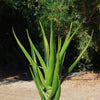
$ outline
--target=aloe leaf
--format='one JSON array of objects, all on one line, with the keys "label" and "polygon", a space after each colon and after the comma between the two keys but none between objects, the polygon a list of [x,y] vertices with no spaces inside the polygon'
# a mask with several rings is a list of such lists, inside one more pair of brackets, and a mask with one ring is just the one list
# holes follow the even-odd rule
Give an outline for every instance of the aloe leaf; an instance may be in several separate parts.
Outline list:
[{"label": "aloe leaf", "polygon": [[54,73],[53,81],[52,85],[52,89],[51,93],[49,97],[51,99],[53,99],[54,95],[55,95],[59,85],[59,70],[60,66],[59,68],[60,64],[60,54],[59,54],[61,47],[61,38],[58,37],[58,49],[56,58],[57,60],[56,61],[56,65]]},{"label": "aloe leaf", "polygon": [[60,53],[61,64],[60,68],[61,66],[60,71],[60,73],[62,73],[62,69],[65,56],[66,52],[65,52],[67,49],[73,37],[76,33],[80,27],[81,23],[76,30],[75,30],[71,36],[70,38],[70,36],[72,27],[72,23],[71,22],[69,33],[68,31],[68,35],[67,35],[64,43]]},{"label": "aloe leaf", "polygon": [[61,92],[61,87],[60,80],[59,78],[59,82],[58,86],[59,84],[58,89],[55,96],[55,100],[59,100]]},{"label": "aloe leaf", "polygon": [[[29,38],[30,45],[33,51],[36,51],[36,53],[38,57],[42,64],[41,65],[44,65],[43,62],[42,58],[39,54],[31,40],[29,36],[28,30],[27,29],[28,40]],[[38,67],[38,72],[41,82],[45,89],[47,89],[47,85],[46,84],[43,76],[39,68]],[[45,66],[41,67],[43,68],[45,75],[46,78],[47,73],[44,67]]]},{"label": "aloe leaf", "polygon": [[39,81],[36,79],[32,71],[31,67],[29,67],[32,77],[35,82],[36,85],[41,98],[43,99],[41,100],[46,100],[44,95],[43,94],[42,90],[41,89]]},{"label": "aloe leaf", "polygon": [[[33,79],[34,77],[35,82],[37,86],[37,88],[41,97],[41,92],[42,90],[45,90],[44,84],[41,81],[40,77],[39,77],[39,73],[41,73],[41,71],[39,71],[39,73],[38,73],[38,70],[40,68],[36,67],[36,69],[34,69],[33,63],[30,64],[32,65],[33,72],[32,72],[32,70],[31,70],[32,77],[34,75]],[[34,73],[34,74],[33,73]],[[43,92],[42,92],[43,93]],[[43,97],[43,96],[42,97]]]},{"label": "aloe leaf", "polygon": [[[60,54],[60,58],[61,60],[63,56],[69,45],[72,39],[79,29],[81,24],[77,27],[77,28],[73,33],[69,39],[67,38],[70,36],[67,37],[66,38],[62,48]],[[71,28],[70,26],[70,30],[71,32]],[[69,34],[70,35],[70,31]]]},{"label": "aloe leaf", "polygon": [[55,65],[55,44],[53,43],[55,43],[53,29],[52,22],[51,20],[50,31],[51,29],[50,40],[50,57],[48,70],[47,83],[47,84],[51,86],[52,84],[53,77]]},{"label": "aloe leaf", "polygon": [[33,79],[33,81],[35,77],[32,71],[31,67],[29,67],[29,69],[31,73]]},{"label": "aloe leaf", "polygon": [[[70,28],[65,40],[65,43],[67,42],[70,36],[72,27],[72,23],[71,22]],[[66,44],[64,44],[64,45],[65,45]]]},{"label": "aloe leaf", "polygon": [[27,34],[29,41],[30,44],[32,49],[34,50],[40,62],[40,63],[43,68],[44,73],[47,74],[47,69],[45,63],[42,58],[38,51],[37,50],[32,42],[32,41],[29,35],[28,30],[26,30],[27,32]]},{"label": "aloe leaf", "polygon": [[43,75],[38,67],[38,71],[39,77],[41,82],[44,87],[45,91],[46,90],[50,89],[50,86],[47,85],[44,79]]},{"label": "aloe leaf", "polygon": [[[35,64],[35,63],[31,57],[25,49],[18,39],[15,33],[13,27],[12,29],[13,33],[16,40],[19,46],[28,60],[31,65],[32,65],[33,71],[36,77],[37,68],[39,67]],[[33,68],[33,66],[34,66],[34,67]]]},{"label": "aloe leaf", "polygon": [[61,92],[61,87],[60,85],[57,91],[55,96],[55,100],[59,100]]},{"label": "aloe leaf", "polygon": [[47,39],[45,35],[45,33],[42,25],[40,21],[39,21],[42,32],[43,36],[44,43],[45,53],[45,59],[46,65],[48,68],[49,64],[49,47]]},{"label": "aloe leaf", "polygon": [[[44,85],[42,80],[41,82],[41,77],[39,76],[38,67],[36,68],[38,69],[34,70],[34,66],[32,65],[33,72],[35,76],[35,80],[38,81],[39,85],[40,85],[42,90],[46,90],[46,89]],[[41,71],[40,72],[41,74]]]},{"label": "aloe leaf", "polygon": [[37,62],[34,50],[30,44],[31,50],[31,52],[32,58],[37,65]]},{"label": "aloe leaf", "polygon": [[[36,77],[36,73],[35,72],[37,68],[37,66],[34,62],[31,57],[25,49],[18,39],[15,33],[13,27],[12,29],[13,33],[16,40],[19,46],[23,52],[30,63],[31,65],[31,62],[34,67],[32,68],[35,70],[33,70],[35,74]],[[32,70],[31,72],[32,76],[35,80],[39,93],[42,99],[45,100],[45,98],[41,90],[41,88],[39,84],[40,84],[38,80],[35,78],[34,77],[33,73],[32,75]]]},{"label": "aloe leaf", "polygon": [[33,63],[33,64],[35,68],[35,70],[37,66],[29,54],[20,42],[15,33],[13,27],[12,29],[13,33],[16,40],[19,46],[28,60],[30,64]]},{"label": "aloe leaf", "polygon": [[64,76],[61,81],[61,84],[63,82],[66,77],[74,68],[81,58],[84,53],[88,47],[92,39],[93,32],[92,34],[89,41],[81,53],[71,66],[69,67],[68,71]]},{"label": "aloe leaf", "polygon": [[75,61],[70,67],[68,70],[68,73],[70,73],[75,66],[81,58],[84,53],[88,47],[92,39],[92,35],[91,35],[90,39],[86,46],[78,57]]},{"label": "aloe leaf", "polygon": [[61,46],[61,37],[59,35],[58,40],[58,52],[60,52]]}]

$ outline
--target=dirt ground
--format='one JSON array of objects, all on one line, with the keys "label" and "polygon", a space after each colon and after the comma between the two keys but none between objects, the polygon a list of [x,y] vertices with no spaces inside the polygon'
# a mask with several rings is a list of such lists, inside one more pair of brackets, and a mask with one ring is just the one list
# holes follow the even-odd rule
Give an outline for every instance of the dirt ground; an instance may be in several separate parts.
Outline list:
[{"label": "dirt ground", "polygon": [[[61,87],[62,88],[60,100],[100,100],[100,73],[97,73],[87,72],[83,75],[77,76],[70,78],[66,78],[66,79],[63,83]],[[19,76],[15,76],[7,78],[2,81],[0,81],[0,100],[41,100],[36,87],[33,81],[29,81],[17,80],[17,77]]]}]

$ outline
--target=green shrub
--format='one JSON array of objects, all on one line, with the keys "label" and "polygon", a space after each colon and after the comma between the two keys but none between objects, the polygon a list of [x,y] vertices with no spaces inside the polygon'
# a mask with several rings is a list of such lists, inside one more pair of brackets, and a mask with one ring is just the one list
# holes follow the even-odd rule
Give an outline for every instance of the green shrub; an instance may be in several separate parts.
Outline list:
[{"label": "green shrub", "polygon": [[[26,18],[28,25],[30,33],[35,33],[33,32],[40,34],[40,38],[42,35],[40,32],[40,30],[41,30],[39,26],[38,22],[40,19],[45,29],[47,38],[49,39],[49,24],[48,24],[51,19],[54,21],[55,33],[57,35],[61,34],[64,40],[65,38],[65,37],[68,33],[69,27],[71,22],[72,22],[74,27],[72,30],[74,31],[76,28],[76,26],[82,22],[84,22],[84,23],[81,27],[81,31],[80,29],[77,33],[77,36],[73,38],[73,42],[75,46],[76,50],[71,52],[73,52],[74,55],[76,52],[77,51],[79,51],[79,54],[81,51],[83,46],[84,47],[86,43],[87,45],[88,38],[86,37],[90,37],[90,34],[87,33],[91,33],[92,29],[93,31],[94,29],[95,37],[98,37],[97,33],[99,32],[99,22],[98,24],[99,15],[98,10],[99,12],[99,0],[86,0],[82,1],[78,0],[79,1],[75,0],[74,1],[72,0],[23,0],[25,1],[19,0],[8,0],[4,1],[6,2],[11,5],[12,5],[12,7],[16,9]],[[100,48],[96,46],[100,45],[96,43],[95,44],[92,40],[89,46],[92,50],[91,55],[90,57],[90,53],[89,49],[86,51],[80,62],[81,63],[85,64],[88,68],[90,66],[93,60],[93,55],[96,50],[95,48]],[[73,59],[71,59],[71,54],[69,54],[69,56],[72,62]],[[82,34],[83,32],[87,34]],[[87,41],[84,41],[84,37],[85,39]],[[74,58],[77,56],[75,54]],[[71,46],[70,49],[73,49]],[[98,41],[100,40],[96,41],[99,43]],[[40,44],[43,45],[43,43]],[[79,66],[81,66],[80,63]],[[78,46],[77,44],[78,42]],[[33,28],[34,27],[36,28]]]}]

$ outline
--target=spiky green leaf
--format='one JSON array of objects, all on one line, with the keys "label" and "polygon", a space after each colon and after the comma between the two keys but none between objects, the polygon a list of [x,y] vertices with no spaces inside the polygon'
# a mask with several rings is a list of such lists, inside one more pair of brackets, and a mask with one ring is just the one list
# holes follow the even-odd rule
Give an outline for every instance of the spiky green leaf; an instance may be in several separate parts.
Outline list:
[{"label": "spiky green leaf", "polygon": [[29,67],[32,77],[35,82],[36,85],[41,98],[43,99],[41,100],[46,100],[44,95],[43,94],[43,93],[41,89],[40,84],[36,77],[38,76],[35,77],[32,71],[31,67]]},{"label": "spiky green leaf", "polygon": [[[70,30],[67,37],[66,38],[60,53],[60,59],[62,59],[63,56],[64,56],[64,54],[68,47],[72,39],[79,29],[80,28],[81,24],[77,28],[73,33],[70,38],[69,38],[71,31],[72,26],[70,27]],[[69,38],[69,39],[68,39]]]},{"label": "spiky green leaf", "polygon": [[44,51],[45,55],[45,59],[46,65],[48,68],[49,64],[49,45],[46,37],[45,34],[43,27],[40,21],[39,21],[42,32],[43,36],[44,44],[45,53]]},{"label": "spiky green leaf", "polygon": [[74,68],[81,58],[84,53],[88,47],[92,39],[93,32],[92,34],[89,41],[81,53],[74,62],[69,68],[68,71],[64,76],[61,81],[61,84],[63,82],[66,77]]},{"label": "spiky green leaf", "polygon": [[47,80],[47,84],[51,86],[52,84],[54,71],[55,65],[55,57],[56,59],[55,54],[55,42],[53,30],[53,25],[51,20],[50,31],[51,31],[50,38],[50,57],[48,71]]},{"label": "spiky green leaf", "polygon": [[35,47],[29,35],[28,30],[25,31],[27,31],[27,35],[29,40],[29,42],[31,46],[32,50],[34,50],[39,60],[41,65],[43,68],[44,73],[47,74],[47,69],[44,61],[43,60],[41,56]]},{"label": "spiky green leaf", "polygon": [[61,43],[61,39],[62,38],[58,37],[58,49],[56,59],[56,65],[54,73],[53,81],[52,85],[52,89],[51,93],[49,97],[50,99],[54,99],[51,97],[54,97],[57,91],[59,84],[59,78],[60,64],[60,55]]}]

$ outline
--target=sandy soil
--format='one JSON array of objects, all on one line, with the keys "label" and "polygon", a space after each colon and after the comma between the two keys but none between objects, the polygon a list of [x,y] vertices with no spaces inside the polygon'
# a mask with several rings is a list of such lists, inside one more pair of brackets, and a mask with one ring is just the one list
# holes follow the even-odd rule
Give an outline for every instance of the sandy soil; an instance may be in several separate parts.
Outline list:
[{"label": "sandy soil", "polygon": [[[65,80],[61,87],[62,87],[61,96],[60,100],[100,100],[100,74],[90,73],[91,72],[84,74],[85,75],[78,76],[68,79]],[[16,80],[14,77],[10,77],[4,80],[5,81],[0,81],[0,100],[41,100],[36,87],[33,81],[26,81]],[[15,77],[17,77],[16,75]]]}]

